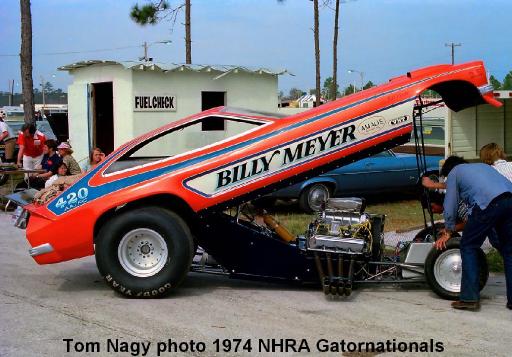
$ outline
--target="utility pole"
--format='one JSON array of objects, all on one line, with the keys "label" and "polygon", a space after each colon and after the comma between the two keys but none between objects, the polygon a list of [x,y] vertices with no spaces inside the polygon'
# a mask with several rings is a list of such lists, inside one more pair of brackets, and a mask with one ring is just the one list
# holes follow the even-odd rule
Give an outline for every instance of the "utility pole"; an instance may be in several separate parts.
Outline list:
[{"label": "utility pole", "polygon": [[146,40],[143,45],[144,49],[144,56],[143,58],[146,63],[148,60],[148,46]]},{"label": "utility pole", "polygon": [[148,62],[153,61],[153,58],[148,57],[148,48],[155,44],[168,44],[172,42],[171,40],[162,40],[164,41],[160,41],[152,42],[148,44],[145,40],[142,46],[144,50],[144,54],[143,57],[139,57],[139,59],[140,61],[145,60],[143,61]]},{"label": "utility pole", "polygon": [[14,89],[14,80],[10,80],[8,81],[9,85],[9,106],[11,106],[13,105]]},{"label": "utility pole", "polygon": [[314,4],[314,33],[315,53],[315,57],[316,79],[316,88],[315,95],[316,97],[315,106],[319,107],[321,103],[320,72],[320,56],[319,33],[319,0],[313,0]]},{"label": "utility pole", "polygon": [[[351,73],[358,73],[360,77],[361,85],[360,89],[362,92],[364,85],[364,72],[358,70],[352,69],[350,69],[346,72]],[[354,78],[354,89],[353,93],[357,92],[356,91],[356,82]]]},{"label": "utility pole", "polygon": [[457,43],[450,42],[452,43],[445,43],[445,47],[451,47],[451,64],[453,65],[455,61],[454,62],[455,52],[455,47],[459,47],[463,45],[460,43],[455,44]]},{"label": "utility pole", "polygon": [[185,39],[186,45],[186,64],[191,64],[192,62],[191,51],[191,2],[190,0],[186,0],[185,3],[185,25],[186,35]]},{"label": "utility pole", "polygon": [[41,82],[42,99],[43,105],[42,110],[42,114],[44,114],[46,104],[45,97],[45,82],[43,77],[41,74],[40,78]]}]

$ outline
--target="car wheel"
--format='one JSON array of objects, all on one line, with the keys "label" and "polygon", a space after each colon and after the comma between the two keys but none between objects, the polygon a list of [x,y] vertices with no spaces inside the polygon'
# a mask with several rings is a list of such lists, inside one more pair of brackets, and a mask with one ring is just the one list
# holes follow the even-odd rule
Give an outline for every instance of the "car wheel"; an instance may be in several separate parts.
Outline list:
[{"label": "car wheel", "polygon": [[316,212],[321,210],[324,203],[328,200],[330,196],[330,192],[329,188],[325,185],[320,183],[316,183],[305,188],[302,192],[299,198],[299,205],[301,209],[309,213]]},{"label": "car wheel", "polygon": [[[455,300],[459,298],[461,286],[461,282],[462,262],[460,252],[460,238],[453,238],[446,243],[446,249],[442,250],[432,249],[426,259],[425,264],[425,276],[428,283],[432,290],[440,297],[451,300]],[[479,252],[480,270],[480,290],[484,288],[487,282],[489,274],[487,262],[484,252],[480,248]]]},{"label": "car wheel", "polygon": [[430,172],[426,172],[425,174],[421,175],[420,176],[417,182],[417,186],[420,191],[424,188],[422,184],[422,177],[427,177],[431,179],[432,181],[436,182],[440,182],[439,172],[432,171]]},{"label": "car wheel", "polygon": [[[413,242],[420,243],[426,243],[433,242],[435,241],[434,234],[432,227],[428,227],[423,229],[417,233],[413,240]],[[445,228],[445,227],[444,223],[440,222],[434,224],[436,235],[435,237],[439,237],[441,233],[441,230]],[[452,237],[457,237],[461,236],[458,233],[454,232]]]},{"label": "car wheel", "polygon": [[147,207],[137,209],[120,214],[109,221],[101,228],[96,240],[95,251],[96,263],[101,274],[112,289],[126,296],[144,298],[151,298],[165,296],[179,285],[189,271],[194,252],[193,240],[189,229],[184,221],[175,213],[159,207]]},{"label": "car wheel", "polygon": [[432,180],[436,182],[440,182],[439,173],[437,172],[429,172],[425,175],[428,177]]}]

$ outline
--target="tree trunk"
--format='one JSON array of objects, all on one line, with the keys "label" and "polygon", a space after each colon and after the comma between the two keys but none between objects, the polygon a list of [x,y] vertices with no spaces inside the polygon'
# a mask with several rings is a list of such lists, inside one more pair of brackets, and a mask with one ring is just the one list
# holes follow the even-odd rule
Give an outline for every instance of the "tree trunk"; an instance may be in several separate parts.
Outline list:
[{"label": "tree trunk", "polygon": [[186,36],[185,40],[186,44],[186,64],[190,64],[192,63],[191,50],[191,21],[190,17],[191,11],[191,0],[186,0],[185,13],[185,24]]},{"label": "tree trunk", "polygon": [[30,123],[34,121],[34,107],[33,90],[32,67],[32,34],[31,11],[31,7],[30,0],[20,0],[21,22],[21,40],[20,61],[24,112],[24,120],[26,123]]},{"label": "tree trunk", "polygon": [[318,0],[314,0],[314,30],[315,52],[316,76],[316,100],[315,105],[318,106],[320,105],[321,88],[320,85],[320,59],[319,36],[319,7]]},{"label": "tree trunk", "polygon": [[331,94],[332,96],[331,100],[336,100],[337,94],[337,54],[338,36],[339,26],[338,28],[339,12],[340,0],[336,0],[335,13],[334,31],[333,48],[333,77]]}]

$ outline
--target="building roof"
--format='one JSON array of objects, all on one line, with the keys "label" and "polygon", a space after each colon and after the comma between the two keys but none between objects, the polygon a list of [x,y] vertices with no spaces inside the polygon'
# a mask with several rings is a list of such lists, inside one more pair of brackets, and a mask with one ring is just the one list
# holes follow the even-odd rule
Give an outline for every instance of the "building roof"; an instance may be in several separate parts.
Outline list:
[{"label": "building roof", "polygon": [[98,64],[109,65],[122,65],[124,68],[139,71],[157,71],[168,72],[183,71],[206,72],[219,72],[221,73],[216,79],[221,77],[229,73],[236,73],[241,72],[259,74],[279,75],[288,74],[293,75],[285,69],[279,70],[274,70],[266,68],[250,67],[231,65],[216,65],[186,64],[162,63],[147,61],[122,61],[100,60],[86,60],[59,67],[58,70],[66,71],[70,71]]}]

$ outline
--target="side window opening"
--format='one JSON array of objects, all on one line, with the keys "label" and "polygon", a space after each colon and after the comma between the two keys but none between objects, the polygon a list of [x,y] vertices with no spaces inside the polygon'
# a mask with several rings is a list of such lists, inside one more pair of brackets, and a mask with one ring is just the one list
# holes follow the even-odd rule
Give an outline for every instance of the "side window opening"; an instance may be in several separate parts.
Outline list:
[{"label": "side window opening", "polygon": [[225,129],[225,119],[221,117],[213,117],[209,119],[211,120],[206,120],[202,122],[202,126],[201,130],[204,131],[224,131]]},{"label": "side window opening", "polygon": [[[211,116],[202,118],[164,132],[134,147],[121,157],[107,169],[105,173],[110,173],[138,166],[195,150],[243,133],[253,129],[263,124],[262,122],[217,116]],[[218,129],[221,123],[223,127],[222,131]],[[204,130],[205,126],[211,130]]]}]

